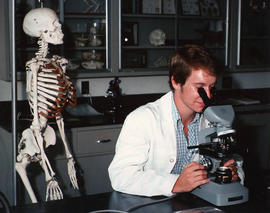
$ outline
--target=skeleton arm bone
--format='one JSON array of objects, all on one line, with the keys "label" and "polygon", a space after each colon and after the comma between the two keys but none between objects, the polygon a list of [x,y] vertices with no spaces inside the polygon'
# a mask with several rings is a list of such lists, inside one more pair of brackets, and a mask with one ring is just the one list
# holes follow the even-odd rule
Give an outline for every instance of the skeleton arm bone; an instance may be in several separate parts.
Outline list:
[{"label": "skeleton arm bone", "polygon": [[68,146],[66,136],[64,130],[64,122],[62,116],[60,116],[56,118],[56,120],[58,127],[62,140],[65,149],[66,155],[68,162],[67,164],[68,168],[68,172],[70,179],[71,182],[74,189],[78,189],[79,188],[78,186],[77,179],[76,175],[75,162],[72,156]]},{"label": "skeleton arm bone", "polygon": [[45,179],[48,183],[55,175],[54,171],[53,171],[48,159],[45,153],[44,148],[44,143],[41,133],[38,129],[33,129],[33,131],[35,135],[37,141],[40,149],[42,164],[42,168],[44,169],[45,175]]},{"label": "skeleton arm bone", "polygon": [[47,183],[46,198],[46,202],[49,198],[50,200],[63,199],[63,195],[61,190],[56,179],[55,178],[55,174],[51,167],[51,166],[46,155],[44,151],[42,134],[41,135],[39,130],[34,130],[37,140],[41,150],[41,159],[40,164],[44,171],[45,175],[45,179]]}]

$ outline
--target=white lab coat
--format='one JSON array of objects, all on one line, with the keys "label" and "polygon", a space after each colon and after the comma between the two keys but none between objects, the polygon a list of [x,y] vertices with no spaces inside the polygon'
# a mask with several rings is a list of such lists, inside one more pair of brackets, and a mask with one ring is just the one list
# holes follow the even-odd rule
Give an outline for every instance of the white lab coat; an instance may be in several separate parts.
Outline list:
[{"label": "white lab coat", "polygon": [[[140,107],[128,115],[124,123],[116,145],[116,152],[113,160],[108,169],[112,186],[114,190],[130,194],[149,196],[162,195],[169,196],[173,195],[172,190],[175,183],[179,175],[171,173],[176,161],[177,153],[176,135],[172,115],[172,92],[168,92],[158,100]],[[208,124],[207,119],[201,119],[200,124],[200,129],[206,128]],[[193,161],[198,161],[200,156],[196,153],[193,157]]]},{"label": "white lab coat", "polygon": [[172,189],[179,175],[171,173],[176,161],[176,152],[177,150],[175,130],[172,117],[172,92],[168,92],[158,100],[140,107],[128,115],[124,123],[116,145],[116,154],[109,168],[109,174],[112,186],[114,190],[126,193],[140,195],[148,196],[163,195],[168,196],[172,195]]}]

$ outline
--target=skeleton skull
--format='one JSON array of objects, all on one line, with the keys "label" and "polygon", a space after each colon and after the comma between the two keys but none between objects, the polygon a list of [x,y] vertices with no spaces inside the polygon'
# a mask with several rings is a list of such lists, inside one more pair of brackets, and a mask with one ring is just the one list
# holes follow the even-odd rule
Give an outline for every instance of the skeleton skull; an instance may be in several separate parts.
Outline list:
[{"label": "skeleton skull", "polygon": [[61,25],[57,16],[55,12],[52,10],[48,8],[36,8],[28,12],[24,18],[23,25],[23,29],[26,34],[33,37],[40,37],[42,36],[45,41],[52,44],[62,44],[63,42],[63,34],[61,29]]},{"label": "skeleton skull", "polygon": [[156,29],[152,31],[149,36],[149,40],[150,44],[155,45],[153,46],[157,46],[164,45],[165,44],[166,36],[166,35],[164,31],[160,29]]}]

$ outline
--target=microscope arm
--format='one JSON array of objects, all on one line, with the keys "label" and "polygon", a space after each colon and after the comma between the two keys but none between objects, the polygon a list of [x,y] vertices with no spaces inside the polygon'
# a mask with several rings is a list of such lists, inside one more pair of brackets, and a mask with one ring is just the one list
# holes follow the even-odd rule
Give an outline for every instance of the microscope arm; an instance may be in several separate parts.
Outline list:
[{"label": "microscope arm", "polygon": [[235,131],[236,130],[232,129],[232,125],[235,115],[233,108],[231,105],[219,105],[215,106],[210,106],[206,108],[203,114],[204,116],[210,123],[217,133],[217,136],[220,136],[226,134],[234,133]]}]

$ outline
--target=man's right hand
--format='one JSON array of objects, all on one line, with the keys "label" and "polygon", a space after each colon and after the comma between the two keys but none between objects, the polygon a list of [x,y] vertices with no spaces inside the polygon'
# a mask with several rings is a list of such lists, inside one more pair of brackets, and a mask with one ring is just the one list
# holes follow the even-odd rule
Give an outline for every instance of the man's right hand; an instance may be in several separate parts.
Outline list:
[{"label": "man's right hand", "polygon": [[182,172],[179,176],[172,190],[173,193],[186,192],[192,191],[194,189],[199,186],[209,182],[210,180],[207,176],[207,172],[204,167],[204,166],[197,162],[192,162],[187,165],[184,168]]}]

